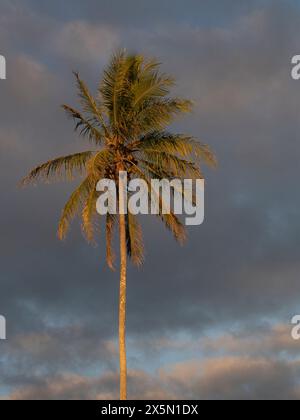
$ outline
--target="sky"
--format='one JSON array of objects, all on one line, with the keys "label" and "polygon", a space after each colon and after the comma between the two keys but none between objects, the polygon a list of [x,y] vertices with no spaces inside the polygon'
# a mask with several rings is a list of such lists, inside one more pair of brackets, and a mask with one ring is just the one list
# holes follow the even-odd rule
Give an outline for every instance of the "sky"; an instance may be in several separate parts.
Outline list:
[{"label": "sky", "polygon": [[72,233],[64,243],[57,241],[56,230],[61,210],[74,185],[66,184],[43,185],[23,190],[18,187],[19,181],[34,166],[57,156],[86,148],[59,107],[62,103],[77,104],[72,70],[78,71],[94,92],[105,65],[116,48],[123,48],[158,58],[164,71],[171,73],[177,80],[176,92],[195,101],[194,113],[177,122],[172,129],[193,135],[209,144],[217,155],[219,164],[216,170],[205,169],[206,188],[205,221],[202,226],[189,228],[189,242],[181,248],[156,220],[143,219],[147,261],[142,269],[128,268],[128,341],[129,397],[135,399],[300,399],[300,342],[291,338],[291,318],[300,312],[300,246],[299,195],[300,125],[299,111],[300,83],[291,79],[291,58],[299,53],[300,2],[288,0],[224,0],[220,1],[172,0],[64,0],[0,0],[0,53],[7,59],[7,80],[0,82],[0,193],[1,197],[0,240],[0,314],[7,318],[7,341],[0,341],[0,399],[118,399],[118,276],[105,266],[105,247],[101,240],[98,247],[91,247],[83,240],[78,221],[74,222]]}]

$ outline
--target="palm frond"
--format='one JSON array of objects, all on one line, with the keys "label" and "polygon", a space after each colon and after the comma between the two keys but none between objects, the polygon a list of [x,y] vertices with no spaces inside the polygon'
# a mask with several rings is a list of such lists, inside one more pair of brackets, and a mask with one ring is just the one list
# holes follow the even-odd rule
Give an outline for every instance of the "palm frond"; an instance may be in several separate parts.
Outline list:
[{"label": "palm frond", "polygon": [[40,165],[31,171],[27,177],[22,180],[22,184],[24,185],[32,183],[36,181],[48,181],[52,178],[60,179],[63,177],[71,181],[76,173],[82,174],[86,169],[87,162],[90,160],[94,153],[93,151],[86,151],[67,156],[57,158],[49,161]]},{"label": "palm frond", "polygon": [[96,144],[101,144],[104,139],[104,134],[99,126],[95,125],[95,118],[87,118],[83,116],[80,112],[73,108],[67,105],[62,105],[62,107],[65,111],[69,117],[73,119],[75,123],[75,131],[78,131],[83,137],[87,137],[90,141]]},{"label": "palm frond", "polygon": [[87,198],[91,192],[95,187],[95,181],[92,177],[88,176],[71,195],[64,208],[60,219],[58,231],[58,236],[60,240],[63,240],[66,236],[71,222],[74,218],[79,212],[81,207],[85,202]]},{"label": "palm frond", "polygon": [[107,127],[103,113],[102,106],[96,102],[95,98],[93,97],[84,81],[80,78],[78,73],[74,72],[79,92],[80,101],[84,111],[91,116],[91,120],[95,124],[100,126],[107,137],[109,136],[109,131]]},{"label": "palm frond", "polygon": [[197,166],[194,162],[182,159],[174,155],[163,152],[151,151],[153,152],[144,152],[145,159],[141,159],[140,161],[145,168],[154,176],[161,178],[177,178],[184,179],[182,178],[197,179],[203,179],[203,175],[198,165]]},{"label": "palm frond", "polygon": [[177,242],[178,242],[182,245],[186,242],[187,236],[185,227],[179,219],[175,214],[171,212],[170,214],[160,215],[160,217],[164,223],[167,229],[170,230]]},{"label": "palm frond", "polygon": [[99,181],[101,177],[105,176],[107,171],[111,171],[113,168],[115,155],[108,149],[106,148],[94,154],[92,158],[88,161],[87,166],[88,173],[93,174],[93,176],[98,178]]},{"label": "palm frond", "polygon": [[192,142],[193,150],[194,154],[195,152],[195,156],[212,168],[216,168],[218,164],[218,162],[216,156],[209,146],[206,144],[202,144],[198,142],[194,139]]},{"label": "palm frond", "polygon": [[115,131],[119,132],[120,124],[119,115],[120,105],[123,99],[124,94],[128,93],[128,78],[126,77],[132,64],[132,57],[127,57],[124,51],[120,51],[112,57],[111,63],[104,72],[104,76],[101,84],[99,90],[103,100],[103,103],[107,110],[110,117],[111,123]]},{"label": "palm frond", "polygon": [[177,155],[183,158],[193,158],[202,160],[210,166],[215,167],[216,165],[216,159],[213,153],[207,145],[203,144],[191,137],[184,135],[171,133],[167,132],[155,131],[144,136],[132,146],[136,149],[142,151],[149,152],[173,154]]},{"label": "palm frond", "polygon": [[[163,214],[162,210],[165,206],[165,203],[160,195],[156,194],[156,199],[159,205],[159,213],[157,216],[161,218],[168,230],[170,230],[174,237],[179,243],[183,244],[186,240],[186,230],[184,226],[176,215],[172,211],[168,214]],[[151,181],[152,177],[148,173],[144,171],[135,164],[133,171],[142,179],[147,183],[149,192],[149,200],[153,199],[151,195],[152,191]]]},{"label": "palm frond", "polygon": [[192,108],[192,102],[187,100],[174,98],[176,99],[152,99],[145,102],[139,110],[137,110],[132,118],[132,123],[136,133],[140,135],[155,131],[161,130],[172,123],[174,119],[184,113],[190,112]]},{"label": "palm frond", "polygon": [[[95,243],[94,237],[95,231],[95,222],[94,220],[97,213],[96,210],[96,203],[98,196],[98,194],[95,187],[94,189],[92,189],[87,199],[86,199],[82,213],[82,230],[88,242],[93,243]],[[96,186],[96,184],[93,185]]]},{"label": "palm frond", "polygon": [[133,83],[131,88],[131,92],[133,96],[133,107],[139,106],[149,99],[159,98],[164,97],[170,93],[170,89],[175,83],[174,79],[167,75],[160,75],[157,71],[153,69],[154,63],[152,63],[152,66],[148,67],[142,71],[142,74],[140,74],[138,79]]}]

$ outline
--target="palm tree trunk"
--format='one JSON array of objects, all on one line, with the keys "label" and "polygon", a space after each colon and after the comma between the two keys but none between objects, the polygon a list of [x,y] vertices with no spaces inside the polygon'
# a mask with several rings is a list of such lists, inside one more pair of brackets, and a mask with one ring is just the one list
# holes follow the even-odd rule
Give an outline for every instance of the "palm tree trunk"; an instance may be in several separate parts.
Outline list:
[{"label": "palm tree trunk", "polygon": [[[124,196],[121,192],[119,199],[119,209],[120,247],[120,285],[119,308],[119,346],[120,368],[120,400],[127,400],[127,371],[126,348],[126,306],[127,260],[126,233],[126,225],[125,216],[122,211],[122,209],[125,209],[125,201]],[[123,181],[120,176],[120,182],[119,187],[121,191],[125,191]]]}]

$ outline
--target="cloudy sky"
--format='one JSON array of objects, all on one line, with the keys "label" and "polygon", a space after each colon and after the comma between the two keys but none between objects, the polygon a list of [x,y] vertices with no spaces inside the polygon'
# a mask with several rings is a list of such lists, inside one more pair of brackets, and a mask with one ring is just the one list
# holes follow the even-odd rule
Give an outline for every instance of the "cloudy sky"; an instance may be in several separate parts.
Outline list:
[{"label": "cloudy sky", "polygon": [[58,155],[85,149],[85,143],[72,132],[72,126],[60,109],[60,103],[76,104],[72,70],[78,71],[94,90],[112,51],[119,47],[156,57],[163,63],[163,68],[177,78],[177,92],[194,100],[196,104],[193,114],[177,123],[173,128],[197,136],[211,145],[218,157],[219,167],[216,171],[206,170],[206,220],[202,226],[190,229],[188,245],[181,248],[157,222],[148,218],[144,220],[147,260],[141,271],[130,266],[128,285],[128,353],[130,398],[177,399],[300,399],[300,343],[291,339],[291,318],[300,312],[300,218],[299,170],[300,152],[300,83],[291,79],[291,57],[300,53],[300,2],[296,0],[208,0],[84,0],[0,0],[0,53],[7,58],[7,81],[0,81],[0,188],[1,200],[0,237],[0,314],[7,317],[7,341],[0,341],[0,399],[109,399],[118,397],[117,313],[118,295],[118,276],[105,267],[103,242],[97,248],[89,247],[82,238],[78,222],[65,244],[56,238],[56,228],[61,209],[73,186],[52,184],[24,190],[18,189],[18,182],[33,166]]}]

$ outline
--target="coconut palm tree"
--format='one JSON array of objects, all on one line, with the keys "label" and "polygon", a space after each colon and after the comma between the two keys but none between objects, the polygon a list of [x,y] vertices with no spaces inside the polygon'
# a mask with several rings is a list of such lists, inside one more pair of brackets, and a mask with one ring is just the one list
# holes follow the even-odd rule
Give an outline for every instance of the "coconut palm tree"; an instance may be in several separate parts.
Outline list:
[{"label": "coconut palm tree", "polygon": [[[52,178],[66,178],[71,181],[75,175],[81,175],[81,182],[72,194],[63,209],[58,229],[58,236],[61,241],[65,238],[73,218],[79,214],[82,219],[82,230],[87,240],[93,242],[96,236],[98,215],[96,211],[96,202],[99,196],[95,186],[101,178],[108,178],[118,183],[120,171],[127,171],[129,178],[141,178],[150,186],[151,178],[162,179],[203,178],[200,167],[201,161],[213,166],[215,162],[214,156],[207,145],[202,144],[192,137],[167,131],[166,128],[178,115],[191,111],[192,105],[188,100],[170,97],[170,90],[174,84],[173,78],[159,71],[160,64],[152,59],[148,60],[140,55],[129,55],[124,50],[114,54],[97,89],[97,95],[93,96],[84,82],[77,73],[74,73],[79,94],[80,110],[64,104],[63,108],[75,123],[75,130],[93,145],[92,150],[61,157],[49,161],[33,169],[23,181],[23,185],[40,181],[48,181]],[[137,219],[128,211],[127,215],[117,215],[109,214],[105,215],[106,233],[106,261],[112,270],[115,266],[115,256],[112,245],[114,230],[118,223],[119,230],[120,254],[119,336],[120,374],[120,400],[127,399],[127,372],[125,330],[126,326],[126,286],[127,256],[138,266],[143,263],[144,257],[141,227]],[[159,216],[178,242],[183,242],[186,238],[185,227],[174,213],[164,214],[160,208]]]}]

